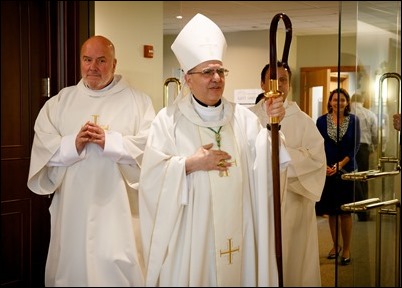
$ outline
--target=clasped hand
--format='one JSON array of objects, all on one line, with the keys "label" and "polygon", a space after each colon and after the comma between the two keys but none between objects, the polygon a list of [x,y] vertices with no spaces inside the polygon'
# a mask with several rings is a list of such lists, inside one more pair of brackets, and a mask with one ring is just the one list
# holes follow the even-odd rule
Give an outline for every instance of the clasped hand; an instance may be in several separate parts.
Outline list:
[{"label": "clasped hand", "polygon": [[104,129],[103,129],[98,125],[92,122],[88,121],[82,127],[77,135],[76,140],[76,148],[79,155],[82,151],[86,145],[86,144],[90,143],[94,143],[98,145],[103,149],[104,149],[105,141],[105,134]]},{"label": "clasped hand", "polygon": [[[331,176],[335,174],[336,174],[337,170],[337,164],[332,165],[334,166],[327,166],[326,172],[327,176]],[[341,165],[338,166],[339,170],[341,170]]]}]

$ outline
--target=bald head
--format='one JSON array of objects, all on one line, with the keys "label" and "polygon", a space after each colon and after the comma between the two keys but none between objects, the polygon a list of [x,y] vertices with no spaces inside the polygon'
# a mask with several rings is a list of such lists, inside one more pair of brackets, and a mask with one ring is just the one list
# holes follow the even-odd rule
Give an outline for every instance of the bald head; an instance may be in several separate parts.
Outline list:
[{"label": "bald head", "polygon": [[94,90],[100,90],[107,86],[113,79],[117,61],[115,57],[115,49],[113,43],[108,39],[106,37],[97,35],[98,36],[93,36],[86,40],[82,46],[80,59],[81,61],[81,75],[83,80],[87,87]]},{"label": "bald head", "polygon": [[85,51],[89,49],[93,49],[97,47],[103,47],[104,50],[109,50],[109,53],[113,56],[111,57],[115,58],[115,49],[113,43],[107,38],[103,36],[97,35],[89,38],[84,42],[81,48],[81,58]]}]

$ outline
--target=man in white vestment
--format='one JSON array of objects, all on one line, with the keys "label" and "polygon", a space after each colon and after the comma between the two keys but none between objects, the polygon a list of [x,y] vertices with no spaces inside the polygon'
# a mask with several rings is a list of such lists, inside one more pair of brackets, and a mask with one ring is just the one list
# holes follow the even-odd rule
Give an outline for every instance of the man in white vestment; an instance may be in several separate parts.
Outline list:
[{"label": "man in white vestment", "polygon": [[149,96],[129,86],[122,76],[114,74],[117,63],[114,46],[107,38],[100,36],[92,36],[82,45],[80,58],[82,78],[77,85],[64,88],[58,94],[47,101],[37,117],[34,128],[35,132],[32,150],[28,182],[29,189],[38,195],[53,195],[50,211],[51,217],[51,236],[45,274],[45,286],[83,287],[144,286],[144,267],[139,229],[138,208],[138,183],[143,152],[151,123],[156,114]]},{"label": "man in white vestment", "polygon": [[[226,41],[222,32],[216,24],[202,14],[198,14],[186,24],[171,46],[185,74],[183,88],[174,103],[159,112],[152,124],[142,164],[139,189],[140,215],[146,271],[146,286],[278,286],[278,272],[275,253],[272,174],[271,165],[271,133],[260,124],[258,118],[246,108],[228,101],[222,96],[228,71],[223,65],[223,58],[226,48]],[[282,97],[266,102],[269,115],[281,119],[284,114]],[[281,137],[280,154],[282,177],[286,180],[286,162],[290,160]]]},{"label": "man in white vestment", "polygon": [[[283,278],[283,283],[285,287],[295,286],[300,287],[317,287],[321,285],[317,223],[315,211],[315,203],[320,200],[325,181],[326,171],[326,161],[324,145],[324,141],[313,120],[305,113],[301,111],[297,103],[289,100],[288,96],[291,86],[291,71],[287,64],[278,61],[277,69],[278,79],[278,90],[283,93],[285,112],[285,116],[281,123],[281,129],[286,139],[286,146],[291,158],[287,173],[288,177],[285,206],[282,222]],[[256,105],[249,108],[260,118],[261,124],[265,125],[269,122],[265,110],[265,99],[261,99]],[[261,88],[265,91],[269,91],[269,63],[261,71]]]}]

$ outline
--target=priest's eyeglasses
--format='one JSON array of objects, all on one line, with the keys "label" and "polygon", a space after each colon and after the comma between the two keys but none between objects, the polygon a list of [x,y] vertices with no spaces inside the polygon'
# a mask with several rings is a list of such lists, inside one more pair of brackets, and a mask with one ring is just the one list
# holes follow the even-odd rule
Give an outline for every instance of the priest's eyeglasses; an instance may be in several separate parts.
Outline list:
[{"label": "priest's eyeglasses", "polygon": [[216,73],[222,78],[226,76],[228,76],[229,70],[228,70],[224,68],[210,69],[212,68],[206,68],[201,71],[189,72],[186,74],[200,74],[205,77],[209,77],[212,78],[215,74]]}]

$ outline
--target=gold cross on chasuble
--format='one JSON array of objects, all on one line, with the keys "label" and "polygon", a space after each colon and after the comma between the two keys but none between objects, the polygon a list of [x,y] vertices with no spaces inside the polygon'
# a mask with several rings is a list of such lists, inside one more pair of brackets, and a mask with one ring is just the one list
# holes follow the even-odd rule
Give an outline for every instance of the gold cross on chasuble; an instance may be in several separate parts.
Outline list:
[{"label": "gold cross on chasuble", "polygon": [[97,125],[98,123],[97,122],[99,115],[93,114],[95,115],[91,115],[93,118],[93,123]]},{"label": "gold cross on chasuble", "polygon": [[93,118],[93,123],[100,126],[103,130],[107,130],[109,129],[109,125],[102,125],[98,124],[99,115],[95,114],[94,114],[90,116],[94,117]]},{"label": "gold cross on chasuble", "polygon": [[239,246],[237,246],[237,248],[232,249],[232,238],[228,239],[228,250],[224,251],[220,250],[220,255],[221,257],[227,254],[228,254],[229,264],[232,264],[232,253],[239,252],[240,250]]}]

